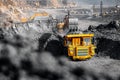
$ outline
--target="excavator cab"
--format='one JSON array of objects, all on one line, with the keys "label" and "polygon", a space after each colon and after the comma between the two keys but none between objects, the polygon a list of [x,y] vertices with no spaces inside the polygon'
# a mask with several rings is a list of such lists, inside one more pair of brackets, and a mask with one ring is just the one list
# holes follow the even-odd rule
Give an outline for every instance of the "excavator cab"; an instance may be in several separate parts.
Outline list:
[{"label": "excavator cab", "polygon": [[95,34],[69,34],[65,36],[64,46],[65,45],[67,47],[68,51],[68,55],[70,58],[71,56],[73,60],[84,60],[92,58],[95,54],[95,48],[96,48],[94,44],[92,44],[92,39],[94,35]]}]

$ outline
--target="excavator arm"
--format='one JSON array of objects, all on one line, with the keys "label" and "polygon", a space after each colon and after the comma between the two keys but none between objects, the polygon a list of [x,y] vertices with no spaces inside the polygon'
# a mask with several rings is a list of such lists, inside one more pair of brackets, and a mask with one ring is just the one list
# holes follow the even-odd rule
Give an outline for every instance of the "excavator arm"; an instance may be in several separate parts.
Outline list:
[{"label": "excavator arm", "polygon": [[29,18],[21,18],[21,22],[27,22],[33,20],[37,17],[41,17],[39,16],[43,17],[41,16],[45,17],[50,15],[46,12],[42,12],[40,13],[35,13]]}]

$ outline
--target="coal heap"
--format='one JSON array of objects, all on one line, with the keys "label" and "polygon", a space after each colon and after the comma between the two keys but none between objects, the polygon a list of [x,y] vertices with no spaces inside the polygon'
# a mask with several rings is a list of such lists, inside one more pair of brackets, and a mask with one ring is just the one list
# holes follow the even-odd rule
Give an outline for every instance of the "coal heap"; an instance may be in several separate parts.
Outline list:
[{"label": "coal heap", "polygon": [[116,59],[120,59],[120,53],[119,55],[120,49],[120,26],[115,22],[117,21],[114,21],[110,22],[110,23],[106,25],[102,25],[102,24],[96,27],[95,26],[91,26],[88,28],[88,32],[91,32],[95,34],[95,40],[96,48],[97,46],[96,52],[98,56],[109,56],[111,58]]}]

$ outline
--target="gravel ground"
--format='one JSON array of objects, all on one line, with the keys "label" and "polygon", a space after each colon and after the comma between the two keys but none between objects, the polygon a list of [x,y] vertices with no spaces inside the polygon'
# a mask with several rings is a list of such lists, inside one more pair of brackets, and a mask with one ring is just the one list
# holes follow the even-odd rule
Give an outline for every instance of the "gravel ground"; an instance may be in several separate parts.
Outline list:
[{"label": "gravel ground", "polygon": [[110,59],[109,57],[103,58],[105,57],[95,57],[91,59],[90,60],[78,62],[71,61],[69,62],[73,65],[78,65],[76,66],[87,68],[89,70],[94,71],[98,73],[102,73],[107,74],[113,77],[118,77],[120,74],[120,67],[119,69],[120,64],[120,60],[118,60]]}]

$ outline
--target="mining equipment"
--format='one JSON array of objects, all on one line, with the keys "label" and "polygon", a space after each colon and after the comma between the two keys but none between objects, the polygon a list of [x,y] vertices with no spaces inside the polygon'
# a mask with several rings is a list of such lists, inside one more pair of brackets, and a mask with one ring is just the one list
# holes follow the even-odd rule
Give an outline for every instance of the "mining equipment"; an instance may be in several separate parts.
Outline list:
[{"label": "mining equipment", "polygon": [[84,60],[92,58],[95,54],[95,48],[96,48],[93,42],[93,40],[94,34],[90,33],[81,33],[83,32],[79,31],[78,26],[78,19],[76,18],[71,17],[68,11],[68,15],[66,15],[63,21],[63,22],[58,23],[56,29],[57,27],[58,34],[63,34],[64,32],[64,46],[67,47],[68,56],[71,57],[72,57],[73,60]]},{"label": "mining equipment", "polygon": [[49,16],[50,15],[46,12],[38,12],[40,13],[37,12],[35,13],[29,18],[21,18],[21,22],[23,23],[31,21],[40,20],[45,19],[43,18],[48,18]]},{"label": "mining equipment", "polygon": [[92,39],[94,35],[95,34],[69,34],[67,35],[66,35],[64,40],[64,44],[67,48],[68,52],[68,56],[71,57],[72,57],[73,60],[84,60],[92,58],[95,54],[95,46],[96,45],[92,44]]},{"label": "mining equipment", "polygon": [[57,22],[55,27],[53,28],[53,32],[54,32],[59,35],[63,37],[68,34],[68,33],[72,31],[76,31],[78,28],[78,18],[74,18],[73,15],[72,17],[68,11],[68,15],[65,16],[63,20],[64,21],[58,22],[59,21],[57,18],[56,22]]}]

